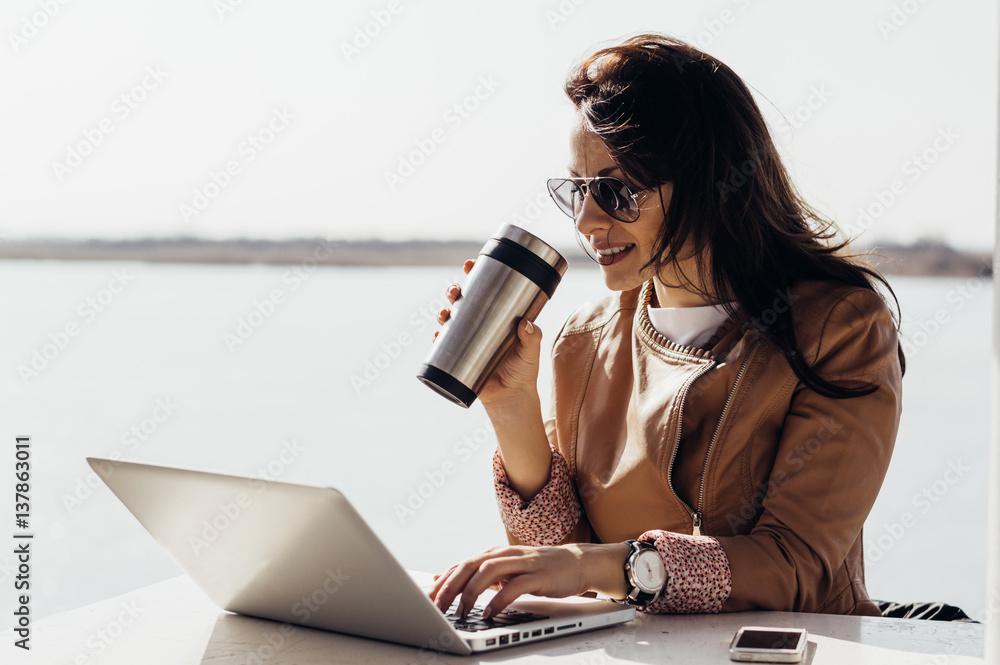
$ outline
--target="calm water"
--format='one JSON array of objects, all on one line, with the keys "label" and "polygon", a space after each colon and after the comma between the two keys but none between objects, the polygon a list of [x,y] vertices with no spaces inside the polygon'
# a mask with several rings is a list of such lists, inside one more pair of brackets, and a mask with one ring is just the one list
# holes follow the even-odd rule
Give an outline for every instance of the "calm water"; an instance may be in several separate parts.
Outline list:
[{"label": "calm water", "polygon": [[[444,285],[463,278],[459,268],[326,268],[309,273],[289,267],[152,265],[137,263],[0,262],[4,315],[0,323],[0,381],[3,442],[25,433],[33,437],[32,529],[37,533],[33,569],[35,617],[72,608],[179,574],[178,568],[90,472],[84,457],[120,454],[128,459],[339,487],[356,506],[405,566],[437,571],[455,560],[503,540],[490,480],[490,460],[495,443],[482,407],[460,410],[420,385],[413,376],[430,343]],[[898,278],[893,281],[904,310],[904,332],[913,340],[904,387],[904,412],[892,468],[866,528],[869,587],[874,596],[902,601],[944,600],[976,613],[984,607],[986,458],[992,285],[981,280]],[[573,307],[606,293],[596,270],[572,269],[538,322],[549,341]],[[2,539],[13,532],[12,446],[4,443],[0,457]],[[0,555],[0,611],[6,614],[13,600],[9,555]],[[542,376],[542,396],[548,395],[548,373]]]}]

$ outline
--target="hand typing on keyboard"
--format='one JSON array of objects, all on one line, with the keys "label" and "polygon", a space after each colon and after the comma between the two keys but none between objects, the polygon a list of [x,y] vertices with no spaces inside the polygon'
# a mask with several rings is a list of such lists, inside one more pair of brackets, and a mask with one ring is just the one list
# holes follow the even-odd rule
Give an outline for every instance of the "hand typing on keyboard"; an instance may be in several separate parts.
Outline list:
[{"label": "hand typing on keyboard", "polygon": [[631,548],[627,543],[597,544],[579,543],[552,547],[502,546],[492,548],[452,566],[442,575],[436,576],[434,587],[428,596],[443,611],[457,600],[457,614],[464,615],[463,608],[471,608],[482,593],[489,589],[498,590],[482,612],[484,619],[498,613],[523,593],[556,598],[578,595],[591,591],[619,599],[626,595],[624,565]]},{"label": "hand typing on keyboard", "polygon": [[548,619],[549,617],[514,609],[506,609],[486,619],[482,617],[485,606],[477,605],[472,608],[465,617],[459,616],[458,611],[458,604],[456,601],[445,614],[446,618],[459,630],[474,632],[500,627],[516,625],[539,620]]}]

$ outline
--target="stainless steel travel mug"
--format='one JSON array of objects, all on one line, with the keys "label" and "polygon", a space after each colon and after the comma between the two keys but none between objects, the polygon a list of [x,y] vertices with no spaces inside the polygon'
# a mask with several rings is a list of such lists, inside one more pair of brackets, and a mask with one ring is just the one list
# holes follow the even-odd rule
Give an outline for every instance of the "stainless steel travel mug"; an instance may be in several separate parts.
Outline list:
[{"label": "stainless steel travel mug", "polygon": [[532,234],[516,226],[507,224],[495,233],[483,247],[463,287],[461,296],[452,309],[450,317],[441,330],[417,376],[425,384],[443,396],[466,408],[476,400],[478,392],[492,375],[515,342],[517,325],[521,317],[533,322],[553,294],[567,268],[567,261],[553,248]]}]

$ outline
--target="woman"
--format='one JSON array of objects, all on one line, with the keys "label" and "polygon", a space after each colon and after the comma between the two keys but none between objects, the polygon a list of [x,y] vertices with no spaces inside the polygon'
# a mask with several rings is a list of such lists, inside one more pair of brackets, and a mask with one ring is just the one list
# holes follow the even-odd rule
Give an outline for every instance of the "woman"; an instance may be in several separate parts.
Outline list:
[{"label": "woman", "polygon": [[883,277],[846,256],[846,244],[833,242],[835,230],[797,196],[748,88],[726,65],[680,41],[659,35],[641,35],[593,54],[572,71],[565,88],[579,115],[571,139],[570,178],[549,180],[550,193],[561,210],[574,219],[580,242],[600,264],[606,285],[617,294],[573,313],[553,344],[553,414],[543,421],[537,385],[541,331],[527,320],[519,324],[517,345],[479,396],[495,428],[499,444],[494,466],[498,503],[512,546],[495,547],[454,566],[438,578],[430,596],[444,610],[458,597],[463,614],[487,587],[500,589],[483,616],[497,612],[522,593],[558,597],[594,591],[653,612],[713,612],[757,609],[879,615],[865,588],[861,530],[885,476],[899,423],[904,360],[893,315],[875,286]]}]

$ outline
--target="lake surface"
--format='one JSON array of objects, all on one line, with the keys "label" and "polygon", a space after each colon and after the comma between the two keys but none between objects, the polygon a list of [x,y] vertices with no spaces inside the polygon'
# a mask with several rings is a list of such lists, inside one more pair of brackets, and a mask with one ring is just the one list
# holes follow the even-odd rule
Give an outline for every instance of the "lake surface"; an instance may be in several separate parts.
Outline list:
[{"label": "lake surface", "polygon": [[[4,540],[13,533],[13,437],[30,434],[33,442],[31,529],[36,533],[32,572],[34,617],[73,608],[181,573],[177,567],[91,472],[84,457],[120,455],[133,460],[337,487],[345,493],[405,567],[438,571],[456,560],[504,540],[492,490],[490,464],[495,441],[481,406],[462,411],[418,383],[414,376],[430,344],[445,285],[463,278],[460,268],[328,268],[35,261],[1,263],[3,317],[0,321],[0,389],[2,396],[0,475]],[[909,341],[902,421],[890,472],[866,527],[867,579],[872,596],[904,602],[937,600],[957,604],[973,615],[983,611],[986,559],[985,512],[992,285],[987,279],[895,278],[892,282],[903,308],[903,331]],[[548,346],[566,316],[581,303],[606,294],[598,271],[572,268],[538,321]],[[0,557],[0,612],[13,606],[10,553]],[[540,392],[546,400],[550,378],[545,367]]]}]

